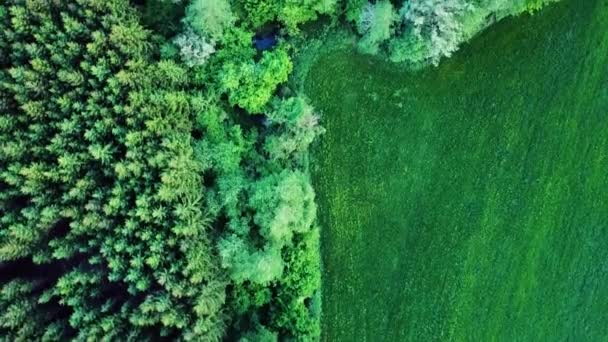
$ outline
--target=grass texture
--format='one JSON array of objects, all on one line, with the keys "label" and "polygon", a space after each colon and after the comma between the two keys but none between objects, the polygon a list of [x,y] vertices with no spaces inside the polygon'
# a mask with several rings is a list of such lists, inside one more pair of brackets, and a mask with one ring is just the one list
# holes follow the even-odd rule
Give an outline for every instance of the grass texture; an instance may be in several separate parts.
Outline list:
[{"label": "grass texture", "polygon": [[316,153],[317,167],[314,178],[319,196],[323,261],[323,341],[603,341],[608,335],[608,65],[608,0],[566,0],[534,15],[504,20],[478,37],[439,67],[411,74],[390,63],[343,48],[320,57],[306,79],[305,90],[322,114],[327,133]]}]

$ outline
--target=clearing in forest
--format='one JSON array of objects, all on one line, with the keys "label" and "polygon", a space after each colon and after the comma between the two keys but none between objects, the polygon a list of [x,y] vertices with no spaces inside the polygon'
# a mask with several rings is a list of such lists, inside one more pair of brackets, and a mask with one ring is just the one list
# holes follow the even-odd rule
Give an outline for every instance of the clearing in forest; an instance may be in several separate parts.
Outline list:
[{"label": "clearing in forest", "polygon": [[551,6],[533,16],[505,20],[488,30],[440,66],[413,75],[378,59],[343,50],[321,56],[307,77],[306,91],[322,114],[327,132],[315,155],[318,163],[315,179],[322,225],[323,281],[323,341],[429,341],[433,340],[508,341],[605,340],[608,303],[608,92],[608,0],[570,0]]}]

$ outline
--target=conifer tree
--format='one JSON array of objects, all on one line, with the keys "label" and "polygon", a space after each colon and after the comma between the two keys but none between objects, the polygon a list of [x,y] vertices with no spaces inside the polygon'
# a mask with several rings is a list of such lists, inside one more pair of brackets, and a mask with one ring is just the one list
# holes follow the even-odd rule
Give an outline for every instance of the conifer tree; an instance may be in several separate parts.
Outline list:
[{"label": "conifer tree", "polygon": [[[156,62],[152,59],[155,48],[127,1],[78,0],[65,4],[54,2],[24,2],[14,0],[2,5],[0,46],[3,50],[0,90],[0,167],[0,262],[10,265],[29,260],[42,266],[61,261],[63,272],[53,277],[19,275],[0,285],[7,313],[2,335],[36,341],[46,336],[70,336],[77,339],[113,339],[144,340],[162,336],[189,339],[219,340],[224,334],[225,281],[221,272],[210,232],[210,217],[205,208],[201,163],[194,155],[194,144],[191,134],[197,96],[186,92],[190,85],[185,70],[172,62]],[[26,315],[34,320],[28,325],[21,323]],[[64,313],[53,318],[55,310]]]}]

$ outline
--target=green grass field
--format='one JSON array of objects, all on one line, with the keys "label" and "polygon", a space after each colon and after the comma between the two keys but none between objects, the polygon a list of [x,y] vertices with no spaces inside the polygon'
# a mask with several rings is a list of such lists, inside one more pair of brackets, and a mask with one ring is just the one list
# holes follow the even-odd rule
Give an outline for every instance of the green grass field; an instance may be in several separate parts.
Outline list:
[{"label": "green grass field", "polygon": [[510,19],[495,25],[438,67],[413,75],[385,62],[342,49],[322,56],[307,75],[306,91],[322,114],[327,133],[316,153],[318,165],[315,175],[322,229],[323,277],[323,341],[607,341],[608,333],[608,0],[567,0],[533,15]]}]

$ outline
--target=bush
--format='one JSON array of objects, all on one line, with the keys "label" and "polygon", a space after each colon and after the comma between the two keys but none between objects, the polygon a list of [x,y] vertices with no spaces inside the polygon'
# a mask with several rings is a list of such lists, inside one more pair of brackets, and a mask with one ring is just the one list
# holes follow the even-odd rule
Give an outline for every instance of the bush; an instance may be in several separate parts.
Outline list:
[{"label": "bush", "polygon": [[262,0],[243,0],[238,3],[243,9],[247,16],[248,23],[255,29],[259,28],[274,21],[282,23],[287,29],[287,31],[293,34],[298,32],[298,25],[316,19],[319,14],[328,15],[333,15],[336,10],[338,0]]}]

